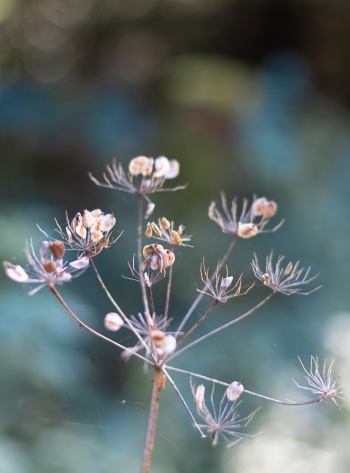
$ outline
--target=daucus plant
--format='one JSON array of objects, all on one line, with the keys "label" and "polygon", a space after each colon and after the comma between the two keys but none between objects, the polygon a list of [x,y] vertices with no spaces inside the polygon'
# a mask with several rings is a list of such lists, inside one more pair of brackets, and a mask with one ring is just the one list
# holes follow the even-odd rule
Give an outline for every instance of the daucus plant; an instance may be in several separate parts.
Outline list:
[{"label": "daucus plant", "polygon": [[[342,390],[333,372],[334,360],[320,368],[317,357],[311,357],[310,371],[301,363],[307,385],[295,385],[314,396],[301,402],[283,401],[247,390],[238,379],[226,382],[174,366],[173,361],[178,357],[183,356],[194,346],[223,330],[230,330],[235,324],[254,313],[269,301],[275,294],[290,295],[298,294],[307,295],[319,288],[307,286],[317,277],[295,263],[284,263],[284,257],[274,258],[272,251],[266,258],[266,262],[262,267],[255,254],[251,264],[256,279],[268,289],[267,295],[247,311],[205,333],[196,330],[207,317],[223,303],[234,303],[231,299],[243,296],[253,290],[254,282],[243,285],[241,276],[236,280],[230,275],[228,260],[238,239],[249,239],[264,233],[277,231],[283,223],[270,224],[277,211],[277,204],[264,197],[254,197],[250,204],[246,198],[240,206],[236,198],[228,205],[225,195],[221,194],[221,210],[214,201],[209,206],[208,216],[230,237],[228,247],[223,253],[215,270],[211,272],[204,262],[199,262],[199,272],[203,285],[185,314],[180,317],[171,311],[170,298],[173,284],[177,282],[173,276],[173,266],[179,246],[191,246],[191,236],[185,233],[185,227],[163,217],[151,221],[155,206],[149,197],[155,193],[182,190],[184,186],[166,188],[167,181],[177,177],[179,173],[179,162],[161,157],[154,159],[139,155],[130,161],[127,172],[116,160],[105,172],[101,181],[90,175],[91,180],[100,187],[132,194],[136,197],[138,205],[137,246],[136,255],[129,264],[131,272],[129,278],[138,282],[142,297],[142,306],[137,308],[137,315],[130,315],[130,309],[123,306],[122,295],[112,294],[100,274],[95,261],[100,252],[107,249],[118,240],[111,235],[117,219],[110,213],[105,213],[98,209],[76,214],[71,220],[67,215],[67,223],[64,229],[57,223],[57,239],[46,234],[37,254],[31,243],[27,244],[26,255],[29,264],[25,266],[4,262],[5,272],[11,280],[30,286],[29,295],[33,295],[46,286],[76,322],[92,334],[103,339],[120,350],[125,362],[135,356],[150,368],[146,373],[152,373],[153,383],[145,440],[142,473],[149,473],[156,429],[160,397],[166,381],[173,387],[200,436],[211,441],[214,446],[222,440],[230,448],[249,435],[243,430],[256,412],[243,418],[239,417],[237,399],[250,395],[269,401],[291,406],[303,405],[330,399],[336,404]],[[63,298],[57,287],[69,282],[91,266],[113,309],[105,316],[104,325],[112,334],[110,338],[86,325]],[[171,372],[178,372],[188,377],[197,411],[195,416],[172,377]],[[166,279],[163,313],[156,313],[153,286],[162,279]],[[134,345],[126,346],[119,342],[117,332],[125,330],[134,335]],[[194,316],[202,298],[207,298],[208,305],[202,316]],[[214,395],[215,388],[223,391],[220,403],[216,405]],[[65,260],[67,249],[73,250],[76,258],[69,262]],[[206,396],[207,385],[211,386],[211,395]]]}]

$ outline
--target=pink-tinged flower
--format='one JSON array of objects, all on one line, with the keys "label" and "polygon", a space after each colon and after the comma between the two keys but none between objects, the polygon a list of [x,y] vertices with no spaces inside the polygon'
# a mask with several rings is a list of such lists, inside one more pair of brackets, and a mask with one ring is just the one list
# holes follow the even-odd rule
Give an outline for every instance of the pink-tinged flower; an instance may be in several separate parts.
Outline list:
[{"label": "pink-tinged flower", "polygon": [[32,244],[28,245],[25,251],[28,262],[28,268],[23,268],[22,266],[13,264],[8,262],[4,262],[4,267],[6,275],[15,282],[26,284],[34,284],[38,286],[29,292],[29,295],[33,295],[46,286],[53,287],[71,281],[73,277],[79,276],[89,266],[89,259],[84,256],[70,263],[62,259],[64,252],[64,246],[62,242],[58,241],[43,241],[39,250],[39,256],[36,255]]}]

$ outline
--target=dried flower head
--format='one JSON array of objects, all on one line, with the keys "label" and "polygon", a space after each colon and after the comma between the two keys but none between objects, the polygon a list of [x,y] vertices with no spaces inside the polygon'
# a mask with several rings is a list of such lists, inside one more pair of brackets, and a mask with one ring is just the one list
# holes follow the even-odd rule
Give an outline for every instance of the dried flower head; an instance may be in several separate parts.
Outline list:
[{"label": "dried flower head", "polygon": [[173,264],[175,260],[175,256],[173,252],[169,250],[164,248],[161,244],[153,244],[149,245],[146,245],[143,250],[143,255],[145,259],[142,264],[143,271],[148,266],[155,271],[160,270],[158,271],[164,272],[167,268]]},{"label": "dried flower head", "polygon": [[235,283],[231,288],[233,277],[228,275],[228,270],[226,266],[226,277],[222,277],[219,273],[219,263],[215,271],[215,277],[213,282],[210,276],[210,272],[209,267],[205,267],[204,260],[200,268],[201,279],[205,285],[205,290],[198,292],[200,292],[214,298],[217,301],[224,303],[226,303],[228,299],[244,295],[254,286],[254,283],[250,286],[243,292],[241,292],[242,286],[242,274]]},{"label": "dried flower head", "polygon": [[318,358],[311,356],[310,371],[307,370],[299,357],[298,358],[306,375],[305,377],[309,386],[301,386],[293,379],[298,388],[309,391],[314,394],[320,396],[319,402],[325,399],[331,399],[338,408],[339,406],[336,400],[338,398],[342,399],[339,394],[342,392],[342,386],[334,379],[333,366],[335,359],[333,358],[330,363],[328,369],[326,360],[325,360],[322,371],[320,373]]},{"label": "dried flower head", "polygon": [[221,202],[224,215],[218,210],[215,202],[212,202],[208,211],[209,218],[217,223],[221,228],[224,233],[230,233],[242,238],[250,238],[260,233],[273,232],[279,229],[283,223],[283,220],[277,225],[271,229],[267,230],[265,228],[268,224],[270,218],[274,216],[277,210],[277,205],[274,201],[269,201],[265,198],[254,198],[252,205],[248,209],[248,199],[243,199],[242,211],[239,217],[237,215],[237,198],[233,199],[230,210],[229,210],[225,194],[221,192]]},{"label": "dried flower head", "polygon": [[82,255],[92,258],[99,254],[104,248],[108,248],[118,240],[111,239],[111,229],[115,226],[116,220],[112,214],[104,214],[99,208],[91,211],[86,210],[82,213],[77,213],[70,223],[67,214],[67,225],[65,233],[56,220],[57,227],[56,231],[60,234],[61,238],[69,245],[71,249],[76,250]]},{"label": "dried flower head", "polygon": [[187,242],[191,241],[191,235],[182,234],[185,228],[182,224],[175,230],[173,221],[170,221],[164,217],[163,217],[158,220],[158,224],[154,223],[156,222],[148,223],[145,234],[147,238],[153,237],[159,240],[167,243],[171,246],[176,245],[187,246],[191,247],[192,246],[186,243]]},{"label": "dried flower head", "polygon": [[145,218],[152,214],[154,205],[146,195],[161,191],[176,191],[184,188],[186,186],[181,186],[169,189],[163,187],[166,180],[176,178],[180,170],[180,166],[178,160],[170,160],[163,156],[154,159],[146,156],[139,156],[134,158],[129,162],[128,169],[128,173],[124,172],[123,167],[114,160],[111,166],[106,166],[107,172],[103,174],[103,182],[98,181],[90,172],[89,177],[94,183],[99,186],[122,191],[140,196],[144,196],[151,206],[147,210]]},{"label": "dried flower head", "polygon": [[89,261],[87,257],[82,257],[70,263],[63,261],[62,257],[64,253],[62,246],[62,242],[56,241],[51,242],[43,241],[39,250],[39,256],[37,256],[31,243],[27,245],[25,252],[29,265],[28,269],[8,262],[4,262],[4,267],[6,275],[11,279],[16,282],[27,284],[35,284],[38,286],[30,291],[28,295],[33,295],[45,286],[53,287],[71,281],[72,277],[77,277],[88,267]]},{"label": "dried flower head", "polygon": [[225,441],[228,448],[232,447],[245,438],[249,438],[250,436],[241,432],[240,429],[246,427],[255,414],[254,412],[242,419],[240,419],[236,411],[237,406],[234,402],[226,401],[227,397],[225,392],[217,409],[214,402],[214,384],[212,390],[210,399],[211,403],[211,411],[207,406],[205,400],[205,389],[204,385],[200,385],[196,388],[191,384],[192,391],[196,404],[198,415],[204,420],[205,424],[198,424],[202,428],[206,428],[207,434],[213,440],[211,445],[216,446],[220,438],[221,438]]},{"label": "dried flower head", "polygon": [[[122,353],[122,357],[126,361],[131,357],[133,353],[138,352],[144,348],[144,346],[148,347],[150,353],[157,362],[161,362],[166,355],[176,350],[176,340],[172,333],[166,333],[166,328],[172,320],[170,319],[166,319],[162,316],[158,316],[154,313],[151,317],[147,312],[144,316],[140,313],[138,315],[138,319],[133,316],[130,317],[130,322],[134,330],[142,337],[144,344],[138,341],[135,346],[126,350]],[[131,329],[127,325],[123,325],[128,329]]]},{"label": "dried flower head", "polygon": [[260,270],[258,259],[256,254],[254,254],[254,258],[251,264],[255,275],[259,279],[263,282],[263,284],[269,287],[275,292],[280,292],[287,295],[296,294],[307,295],[319,289],[321,286],[315,288],[308,292],[302,292],[301,287],[313,281],[319,275],[315,275],[309,278],[309,275],[311,268],[308,268],[304,274],[304,268],[299,268],[299,261],[294,264],[290,262],[286,267],[282,267],[281,264],[284,259],[284,256],[279,256],[275,268],[273,265],[273,251],[271,251],[269,257],[267,255],[265,271]]}]

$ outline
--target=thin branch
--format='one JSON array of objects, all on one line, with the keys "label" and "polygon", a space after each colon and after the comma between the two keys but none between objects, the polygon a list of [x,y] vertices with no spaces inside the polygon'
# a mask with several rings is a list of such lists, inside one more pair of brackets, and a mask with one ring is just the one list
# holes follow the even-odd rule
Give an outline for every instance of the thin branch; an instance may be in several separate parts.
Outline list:
[{"label": "thin branch", "polygon": [[130,348],[124,346],[112,340],[96,331],[90,327],[80,320],[78,316],[71,310],[57,290],[54,286],[49,286],[51,291],[69,314],[78,324],[78,325],[94,335],[123,350],[130,351],[136,356],[152,366],[154,366],[154,363],[148,359],[130,349]]},{"label": "thin branch", "polygon": [[[138,262],[139,274],[142,274],[142,227],[143,205],[143,195],[138,196],[139,202],[138,214],[137,237],[137,256]],[[142,296],[145,313],[149,313],[149,308],[147,296],[145,283],[143,278],[141,278],[140,281]]]},{"label": "thin branch", "polygon": [[[166,296],[164,312],[164,318],[167,319],[169,310],[170,297],[172,280],[173,269],[173,265],[172,264],[169,268],[168,275],[168,280]],[[169,250],[173,252],[174,248],[174,245],[171,245]]]},{"label": "thin branch", "polygon": [[178,342],[177,345],[178,346],[198,327],[207,317],[212,311],[220,301],[219,300],[215,300],[211,307],[206,311],[203,315],[181,338]]},{"label": "thin branch", "polygon": [[181,349],[181,350],[177,351],[169,357],[169,360],[176,357],[188,349],[192,347],[198,343],[215,334],[222,330],[223,330],[236,323],[247,317],[253,313],[271,299],[271,298],[276,293],[272,292],[258,304],[251,309],[235,319],[225,324],[195,340]]}]

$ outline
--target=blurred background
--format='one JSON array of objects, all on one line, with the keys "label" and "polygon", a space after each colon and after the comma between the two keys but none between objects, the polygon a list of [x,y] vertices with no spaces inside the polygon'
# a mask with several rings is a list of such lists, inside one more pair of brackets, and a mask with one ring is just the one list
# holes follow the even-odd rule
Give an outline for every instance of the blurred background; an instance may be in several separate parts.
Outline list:
[{"label": "blurred background", "polygon": [[[308,297],[277,295],[270,304],[238,325],[200,345],[176,361],[177,366],[227,381],[240,380],[247,389],[274,397],[300,399],[303,393],[296,389],[291,378],[304,382],[297,356],[308,366],[311,355],[318,355],[321,362],[336,356],[336,372],[349,399],[350,351],[349,281],[350,73],[350,3],[345,1],[195,0],[0,0],[0,131],[1,259],[24,264],[23,246],[29,237],[37,248],[43,236],[35,224],[54,236],[54,218],[64,225],[66,210],[72,218],[76,212],[98,207],[117,216],[117,232],[125,230],[118,243],[98,257],[97,264],[113,295],[129,315],[141,310],[138,285],[121,277],[129,274],[127,265],[136,250],[136,203],[134,197],[96,187],[88,178],[89,171],[99,178],[114,156],[125,166],[134,155],[163,156],[181,161],[181,172],[174,185],[189,183],[185,191],[156,195],[154,218],[164,216],[186,226],[195,248],[182,248],[176,259],[170,315],[177,321],[185,313],[200,286],[199,266],[203,256],[213,269],[231,239],[206,217],[208,205],[224,190],[229,198],[258,195],[276,200],[285,223],[278,232],[238,243],[229,262],[230,273],[248,284],[254,279],[249,263],[255,251],[262,262],[271,249],[318,272],[322,289]],[[0,324],[0,445],[1,473],[139,472],[151,385],[151,372],[145,372],[138,359],[125,364],[116,350],[77,327],[46,289],[29,299],[25,290],[1,275]],[[339,411],[331,402],[294,409],[243,397],[242,416],[262,406],[247,432],[259,435],[228,451],[223,445],[214,449],[199,437],[169,384],[162,395],[152,473],[234,472],[349,472],[349,410],[346,402]],[[104,333],[103,316],[112,309],[90,271],[62,289],[63,296],[84,321]],[[266,295],[266,288],[257,287],[246,296],[221,305],[200,330],[206,331],[244,312]],[[193,410],[188,377],[173,376]],[[204,299],[196,314],[201,315],[211,301]],[[155,294],[161,302],[164,286],[158,283]],[[132,339],[120,333],[119,340],[128,345]]]}]

